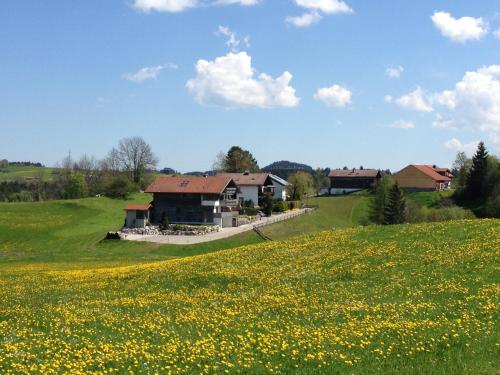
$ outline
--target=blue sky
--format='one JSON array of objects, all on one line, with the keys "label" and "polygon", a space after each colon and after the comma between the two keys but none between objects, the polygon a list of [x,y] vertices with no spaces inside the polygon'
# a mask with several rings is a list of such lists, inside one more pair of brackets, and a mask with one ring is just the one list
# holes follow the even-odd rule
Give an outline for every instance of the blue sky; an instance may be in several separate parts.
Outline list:
[{"label": "blue sky", "polygon": [[484,140],[491,151],[500,154],[500,3],[496,1],[440,1],[280,0],[145,0],[29,1],[5,0],[0,6],[0,159],[40,161],[52,166],[70,151],[75,158],[85,153],[101,157],[122,138],[139,134],[151,144],[160,161],[159,167],[169,166],[182,171],[209,169],[217,153],[237,144],[250,150],[262,166],[277,160],[290,160],[323,167],[359,166],[398,169],[409,163],[431,163],[450,166],[457,150],[472,151],[478,140]]}]

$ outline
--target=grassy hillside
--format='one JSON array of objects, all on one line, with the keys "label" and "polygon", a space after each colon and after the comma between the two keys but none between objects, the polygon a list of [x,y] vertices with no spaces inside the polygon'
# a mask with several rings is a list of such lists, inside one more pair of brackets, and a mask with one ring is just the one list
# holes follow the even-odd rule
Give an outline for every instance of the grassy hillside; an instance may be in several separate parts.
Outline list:
[{"label": "grassy hillside", "polygon": [[54,169],[45,167],[25,166],[8,166],[7,168],[0,170],[0,181],[6,181],[19,179],[23,180],[37,178],[42,178],[46,180],[49,180],[53,178],[53,173]]},{"label": "grassy hillside", "polygon": [[[0,270],[29,263],[45,267],[99,267],[173,258],[198,254],[260,241],[259,237],[252,232],[215,242],[188,246],[165,245],[161,246],[152,244],[123,241],[101,241],[107,231],[120,228],[124,219],[124,207],[127,201],[102,197],[75,200],[28,203],[0,203],[1,218],[0,223]],[[147,194],[137,194],[129,201],[138,202],[147,202],[151,200],[151,196]]]},{"label": "grassy hillside", "polygon": [[[500,220],[476,220],[433,224],[341,229],[281,242],[269,242],[188,258],[124,267],[66,271],[62,270],[41,271],[28,265],[0,271],[0,372],[70,372],[197,373],[325,373],[486,374],[498,372],[498,250],[500,246]],[[45,245],[51,246],[55,238],[49,237]],[[37,221],[33,227],[46,225]]]},{"label": "grassy hillside", "polygon": [[353,217],[353,211],[362,198],[362,195],[353,194],[344,196],[332,196],[312,198],[308,200],[307,204],[319,206],[316,211],[303,215],[293,219],[267,226],[262,228],[262,232],[270,238],[278,240],[286,239],[296,235],[317,233],[317,232],[334,228],[341,228],[350,227],[358,224],[357,217]]}]

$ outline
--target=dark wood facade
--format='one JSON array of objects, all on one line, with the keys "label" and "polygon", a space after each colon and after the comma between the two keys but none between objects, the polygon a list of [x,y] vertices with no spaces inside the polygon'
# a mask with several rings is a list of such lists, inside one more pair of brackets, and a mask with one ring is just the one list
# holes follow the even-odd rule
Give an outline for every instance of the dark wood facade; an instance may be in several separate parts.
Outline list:
[{"label": "dark wood facade", "polygon": [[[198,194],[183,194],[161,193],[154,193],[153,197],[153,210],[152,221],[158,223],[162,221],[165,216],[170,223],[214,223],[214,206],[202,206],[202,195]],[[215,195],[204,195],[203,200],[219,200],[221,196]]]},{"label": "dark wood facade", "polygon": [[337,189],[366,189],[371,187],[375,185],[378,179],[379,178],[373,177],[330,177],[330,187]]}]

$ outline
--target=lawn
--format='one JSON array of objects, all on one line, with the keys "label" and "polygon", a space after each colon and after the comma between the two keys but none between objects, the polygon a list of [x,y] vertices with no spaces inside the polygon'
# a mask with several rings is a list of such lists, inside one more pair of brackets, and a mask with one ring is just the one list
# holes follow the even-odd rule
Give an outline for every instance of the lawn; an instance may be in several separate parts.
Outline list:
[{"label": "lawn", "polygon": [[[0,270],[0,372],[33,373],[190,373],[229,373],[422,374],[498,374],[498,308],[499,304],[498,251],[500,247],[500,220],[475,220],[429,224],[338,229],[282,241],[267,242],[186,258],[131,265],[138,249],[120,250],[136,244],[115,243],[116,263],[122,251],[126,254],[124,266],[82,270],[34,269],[31,262],[21,263],[11,271]],[[84,229],[63,228],[50,237],[40,237],[44,244],[31,241],[27,245],[52,248],[58,239],[76,231],[83,235]],[[46,224],[55,218],[49,213],[45,220],[33,220],[33,228],[52,230],[62,223]],[[102,250],[88,239],[80,243],[84,251],[68,250],[75,255]],[[91,207],[83,207],[88,217],[86,225],[98,232],[98,226],[89,222],[100,211]],[[62,209],[55,217],[69,224],[71,214]],[[7,252],[15,251],[17,238]],[[108,223],[115,224],[110,215]]]},{"label": "lawn", "polygon": [[[120,228],[124,219],[123,209],[127,201],[100,197],[75,200],[39,202],[31,203],[0,203],[1,218],[0,223],[0,269],[10,269],[27,264],[38,267],[75,268],[100,267],[174,258],[204,253],[251,243],[260,242],[260,238],[252,231],[238,236],[209,243],[185,246],[177,245],[161,245],[123,241],[102,241],[106,232]],[[130,198],[130,202],[147,202],[151,200],[151,196],[147,194],[137,194]]]},{"label": "lawn", "polygon": [[47,180],[53,179],[53,174],[54,168],[41,167],[29,166],[10,166],[5,169],[0,170],[0,181],[6,181],[19,179],[24,180],[28,178],[41,178]]},{"label": "lawn", "polygon": [[316,233],[320,231],[335,228],[343,228],[350,227],[357,224],[358,217],[353,217],[353,211],[363,196],[362,193],[342,196],[331,196],[312,198],[308,199],[308,205],[317,205],[318,209],[314,212],[308,213],[293,219],[263,227],[262,232],[273,240],[280,240],[289,238],[296,235]]}]

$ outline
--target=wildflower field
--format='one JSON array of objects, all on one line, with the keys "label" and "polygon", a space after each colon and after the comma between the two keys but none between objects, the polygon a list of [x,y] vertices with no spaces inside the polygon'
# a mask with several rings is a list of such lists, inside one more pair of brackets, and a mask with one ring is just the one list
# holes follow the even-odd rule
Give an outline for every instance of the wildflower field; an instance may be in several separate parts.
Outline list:
[{"label": "wildflower field", "polygon": [[500,224],[499,220],[476,220],[431,224],[339,229],[279,242],[266,242],[196,256],[131,265],[129,257],[125,266],[94,267],[84,263],[74,269],[41,266],[27,262],[0,267],[0,373],[143,373],[148,374],[179,373],[319,373],[490,374],[499,372],[498,324]]}]

